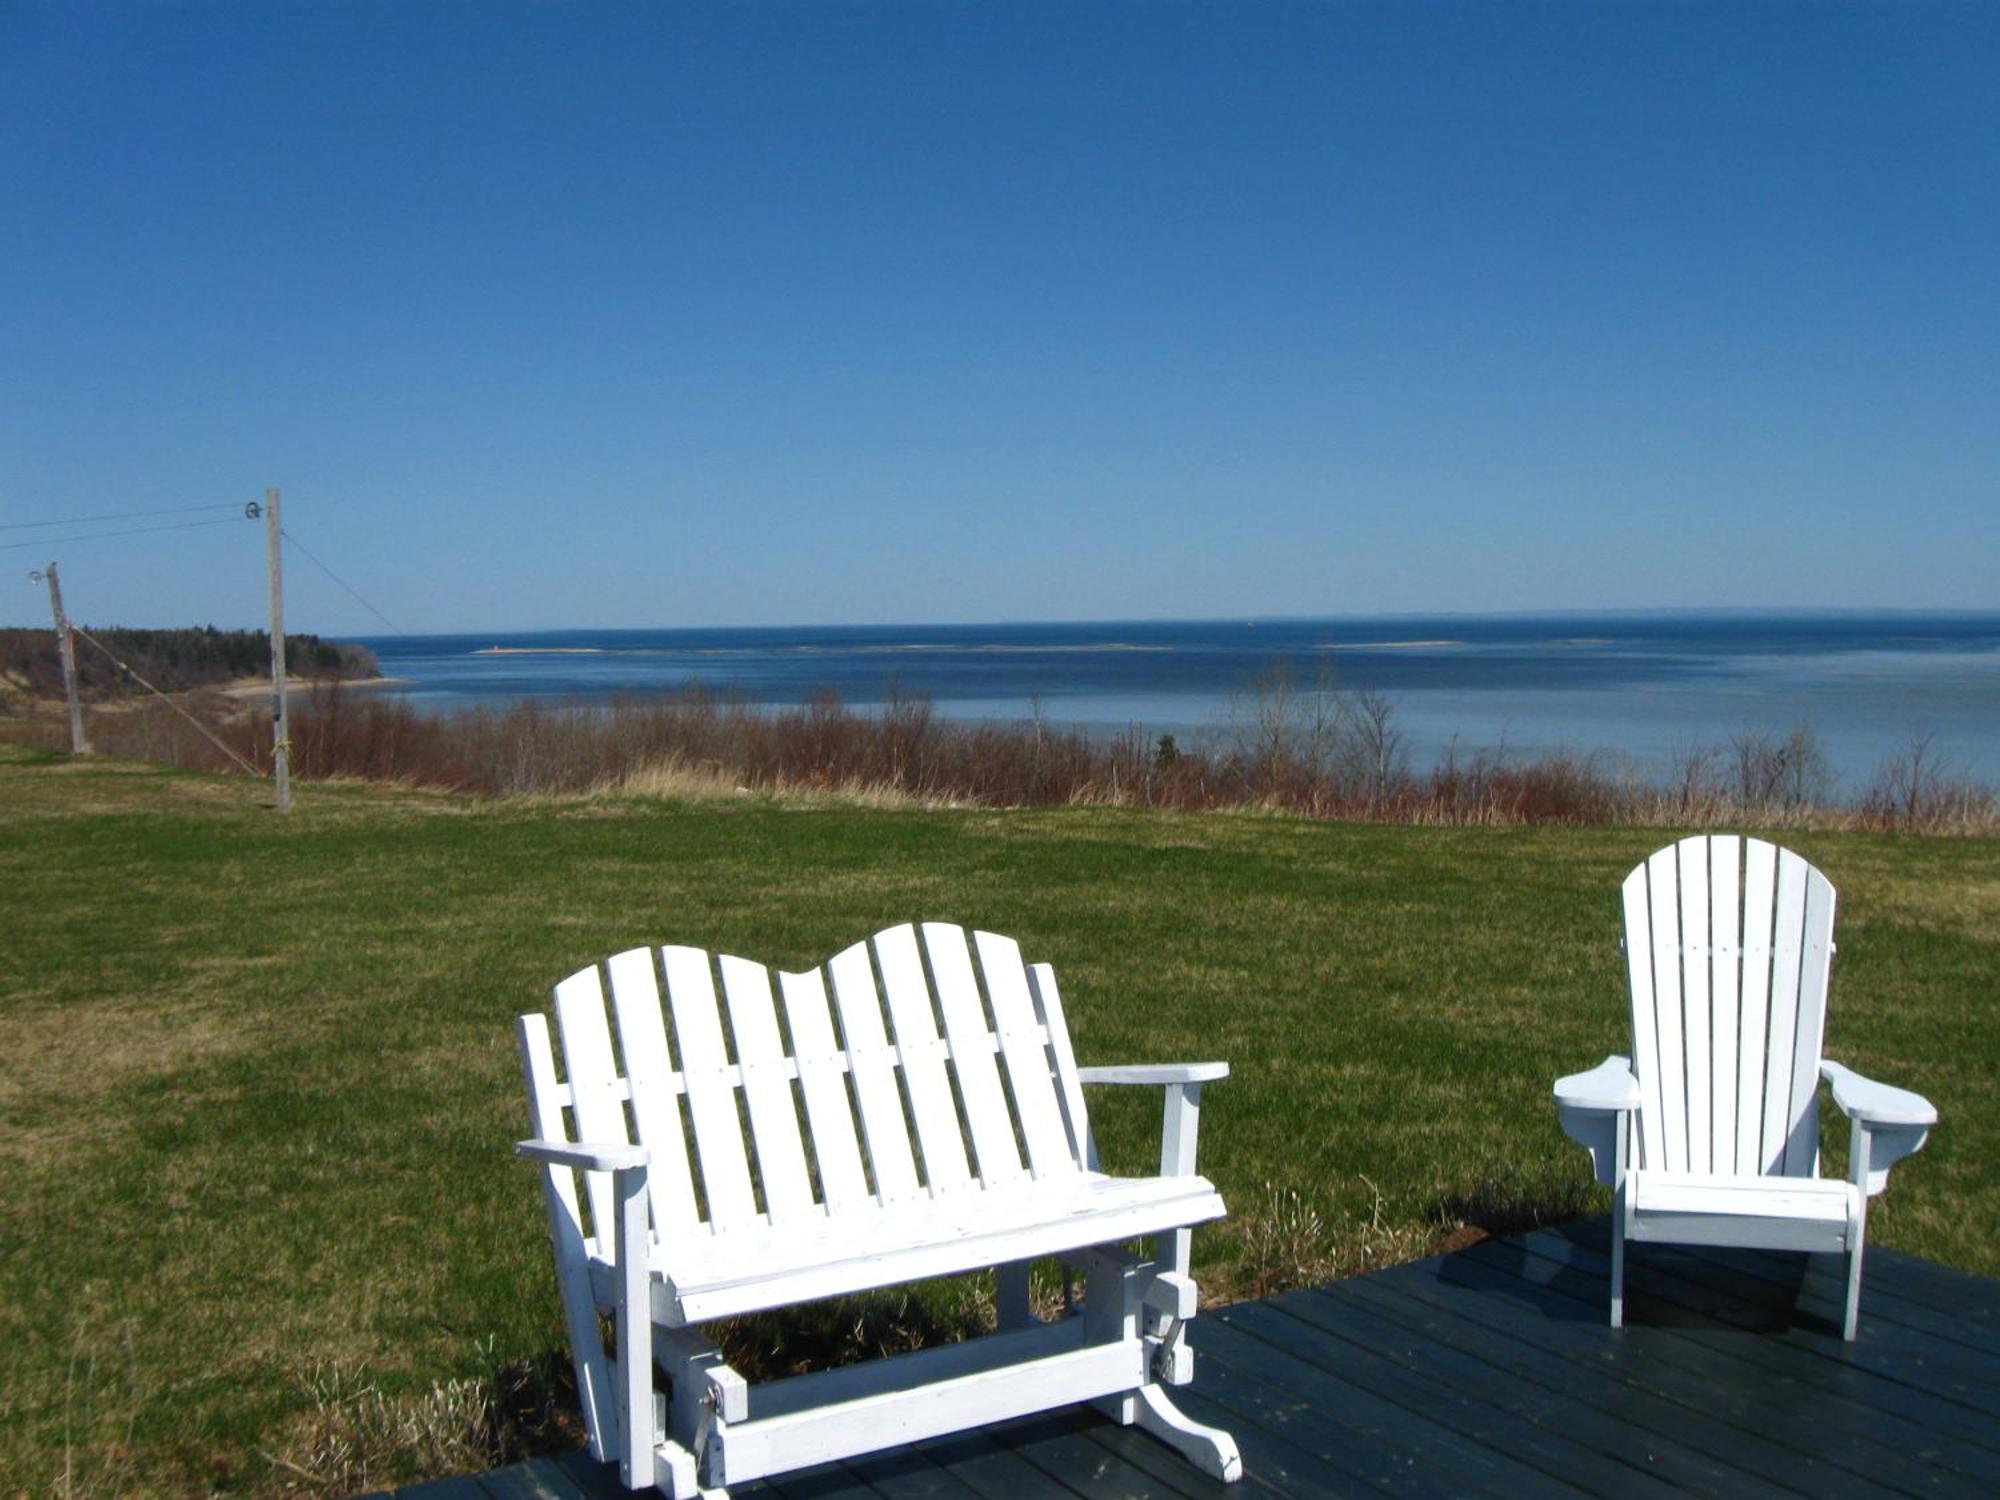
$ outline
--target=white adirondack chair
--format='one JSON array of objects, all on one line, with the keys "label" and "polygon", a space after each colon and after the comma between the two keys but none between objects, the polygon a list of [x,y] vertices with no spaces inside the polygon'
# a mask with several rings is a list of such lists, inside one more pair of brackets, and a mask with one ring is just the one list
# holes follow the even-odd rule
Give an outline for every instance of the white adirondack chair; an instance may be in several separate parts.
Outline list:
[{"label": "white adirondack chair", "polygon": [[[1201,1084],[1227,1076],[1227,1063],[1078,1069],[1051,969],[1026,965],[1014,940],[945,924],[890,928],[807,973],[771,975],[764,965],[686,947],[629,950],[565,979],[553,992],[566,1076],[559,1080],[545,1016],[523,1015],[518,1027],[536,1137],[517,1150],[539,1163],[591,1454],[618,1462],[624,1484],[679,1496],[1082,1401],[1156,1434],[1214,1477],[1233,1481],[1242,1471],[1234,1440],[1179,1413],[1161,1388],[1192,1379],[1192,1354],[1182,1334],[1197,1301],[1187,1270],[1191,1227],[1224,1215],[1222,1199],[1194,1169]],[[749,1387],[692,1324],[987,1266],[1000,1267],[1000,1331],[982,1339]],[[1099,1172],[1081,1087],[1092,1083],[1162,1085],[1166,1104],[1160,1176],[1125,1180]],[[1085,1280],[1077,1314],[1044,1323],[1029,1310],[1027,1261],[1058,1255]],[[1119,1244],[1155,1236],[1165,1264],[1121,1250]],[[616,1348],[607,1354],[598,1313],[612,1315]],[[655,1362],[669,1378],[656,1397]]]},{"label": "white adirondack chair", "polygon": [[[1624,936],[1632,1006],[1633,1052],[1556,1082],[1554,1092],[1563,1131],[1590,1151],[1598,1180],[1614,1188],[1610,1323],[1622,1324],[1625,1240],[1846,1253],[1848,1274],[1843,1337],[1856,1336],[1867,1198],[1884,1190],[1890,1166],[1921,1148],[1937,1115],[1930,1102],[1913,1093],[1874,1082],[1821,1055],[1836,893],[1823,874],[1794,853],[1754,838],[1698,835],[1657,851],[1623,882]],[[1820,1179],[1817,1086],[1823,1078],[1852,1125],[1848,1181]]]}]

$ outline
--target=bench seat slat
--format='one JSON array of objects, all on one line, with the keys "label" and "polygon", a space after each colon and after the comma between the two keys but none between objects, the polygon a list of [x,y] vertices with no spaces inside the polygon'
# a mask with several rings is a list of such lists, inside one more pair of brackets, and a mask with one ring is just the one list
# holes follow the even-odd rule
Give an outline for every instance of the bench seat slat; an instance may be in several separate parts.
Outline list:
[{"label": "bench seat slat", "polygon": [[841,1216],[781,1236],[731,1235],[659,1247],[663,1275],[672,1282],[682,1318],[694,1322],[971,1270],[1188,1227],[1219,1218],[1226,1210],[1210,1182],[1198,1176],[1125,1180],[1078,1173],[1066,1185],[1036,1184],[1027,1190],[995,1190]]}]

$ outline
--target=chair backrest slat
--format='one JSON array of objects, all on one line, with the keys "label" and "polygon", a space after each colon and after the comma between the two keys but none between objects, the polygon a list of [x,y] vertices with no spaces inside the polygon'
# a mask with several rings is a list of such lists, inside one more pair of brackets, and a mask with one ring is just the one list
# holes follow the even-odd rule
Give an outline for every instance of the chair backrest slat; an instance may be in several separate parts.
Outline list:
[{"label": "chair backrest slat", "polygon": [[1765,1161],[1761,1148],[1766,1095],[1763,1062],[1768,1047],[1773,923],[1776,910],[1776,847],[1760,839],[1745,840],[1743,859],[1743,951],[1741,997],[1742,1038],[1738,1071],[1739,1093],[1735,1170],[1738,1175],[1762,1175]]},{"label": "chair backrest slat", "polygon": [[1692,837],[1654,854],[1627,877],[1623,891],[1634,1034],[1633,1058],[1641,1089],[1638,1137],[1639,1165],[1655,1168],[1750,1175],[1812,1175],[1817,1169],[1817,1079],[1830,963],[1834,892],[1824,876],[1796,855],[1759,839]]},{"label": "chair backrest slat", "polygon": [[758,1176],[772,1223],[784,1223],[817,1214],[810,1185],[790,1078],[793,1069],[785,1054],[776,1019],[768,969],[762,964],[724,955],[719,963],[756,1155]]},{"label": "chair backrest slat", "polygon": [[1649,875],[1649,862],[1636,866],[1622,886],[1626,956],[1633,1028],[1633,1064],[1641,1089],[1641,1103],[1637,1113],[1639,1161],[1648,1165],[1664,1161],[1665,1145],[1660,1098],[1660,1059],[1655,1009],[1658,1002],[1654,987],[1655,973],[1651,933]]},{"label": "chair backrest slat", "polygon": [[1714,1055],[1711,1032],[1711,987],[1712,967],[1710,889],[1708,865],[1709,840],[1692,838],[1678,845],[1678,878],[1680,902],[1681,974],[1685,1088],[1686,1170],[1710,1171],[1714,1136],[1711,1094]]},{"label": "chair backrest slat", "polygon": [[1032,1173],[1036,1179],[1062,1176],[1079,1170],[1056,1101],[1052,1064],[1034,1008],[1019,947],[1013,939],[985,932],[974,933],[974,944],[980,960]]},{"label": "chair backrest slat", "polygon": [[812,1138],[825,1207],[831,1214],[872,1201],[859,1149],[844,1055],[834,1033],[823,971],[816,969],[805,972],[780,974],[780,986]]},{"label": "chair backrest slat", "polygon": [[667,946],[661,950],[671,1013],[705,1196],[708,1222],[718,1232],[753,1221],[758,1217],[727,1053],[723,1037],[709,953],[686,946]]},{"label": "chair backrest slat", "polygon": [[1727,835],[1710,839],[1709,879],[1711,891],[1710,968],[1714,1070],[1712,1085],[1713,1120],[1710,1159],[1703,1169],[1724,1175],[1736,1172],[1736,1121],[1739,1097],[1740,1047],[1742,1039],[1741,992],[1741,839]]},{"label": "chair backrest slat", "polygon": [[1654,1024],[1657,1030],[1659,1067],[1657,1103],[1665,1152],[1661,1166],[1670,1171],[1687,1171],[1686,1090],[1686,1063],[1682,1006],[1677,851],[1671,847],[1656,853],[1647,863],[1651,895],[1652,949],[1654,964]]},{"label": "chair backrest slat", "polygon": [[680,1085],[670,1058],[661,1007],[656,952],[648,947],[617,954],[607,961],[622,1056],[630,1088],[632,1112],[639,1139],[651,1152],[648,1182],[656,1234],[666,1235],[691,1229],[699,1220],[688,1161],[681,1110]]},{"label": "chair backrest slat", "polygon": [[1028,968],[1030,989],[1038,1018],[1048,1031],[1050,1051],[1055,1068],[1058,1098],[1067,1122],[1071,1150],[1077,1161],[1090,1170],[1098,1170],[1094,1141],[1091,1136],[1080,1079],[1052,966],[1038,963]]},{"label": "chair backrest slat", "polygon": [[982,1183],[989,1187],[1019,1180],[1025,1174],[996,1061],[996,1040],[988,1022],[963,929],[953,924],[928,923],[923,926],[924,943],[937,989],[948,1043]]},{"label": "chair backrest slat", "polygon": [[1806,863],[1788,850],[1778,851],[1777,891],[1773,927],[1771,996],[1765,1065],[1765,1101],[1759,1160],[1760,1174],[1782,1174],[1791,1124],[1789,1108],[1797,1027],[1806,885]]},{"label": "chair backrest slat", "polygon": [[1807,886],[1801,943],[1799,993],[1792,1073],[1789,1090],[1791,1122],[1786,1141],[1783,1173],[1794,1177],[1818,1174],[1818,1066],[1823,1047],[1824,1021],[1832,948],[1831,938],[1835,893],[1830,883],[1816,870],[1807,865]]},{"label": "chair backrest slat", "polygon": [[925,1184],[934,1196],[961,1190],[972,1181],[961,1128],[946,1066],[947,1050],[943,1044],[914,927],[906,925],[881,932],[873,943],[895,1036],[895,1046],[923,1160]]},{"label": "chair backrest slat", "polygon": [[894,1058],[885,1030],[869,946],[865,941],[846,949],[828,964],[877,1196],[884,1205],[914,1198],[920,1191],[895,1072]]}]

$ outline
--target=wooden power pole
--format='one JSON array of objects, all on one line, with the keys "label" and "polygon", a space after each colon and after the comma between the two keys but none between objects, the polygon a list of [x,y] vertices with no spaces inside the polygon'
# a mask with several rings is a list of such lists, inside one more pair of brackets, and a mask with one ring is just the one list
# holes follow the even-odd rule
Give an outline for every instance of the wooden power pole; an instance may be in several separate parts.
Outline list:
[{"label": "wooden power pole", "polygon": [[273,766],[277,811],[288,814],[291,804],[289,773],[290,745],[283,602],[282,541],[279,489],[267,489],[265,512],[266,519],[270,602],[270,629],[273,691],[274,757]]},{"label": "wooden power pole", "polygon": [[63,606],[57,564],[52,560],[45,571],[50,591],[54,623],[64,681],[72,752],[76,754],[87,754],[88,747],[85,739],[75,661],[74,640]]}]

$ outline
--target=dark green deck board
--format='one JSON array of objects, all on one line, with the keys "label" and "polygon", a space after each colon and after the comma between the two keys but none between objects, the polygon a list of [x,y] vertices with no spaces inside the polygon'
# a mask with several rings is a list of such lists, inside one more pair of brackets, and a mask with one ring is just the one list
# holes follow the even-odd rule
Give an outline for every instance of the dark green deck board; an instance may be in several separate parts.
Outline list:
[{"label": "dark green deck board", "polygon": [[[1789,1497],[1981,1496],[2000,1493],[2000,1283],[1876,1248],[1868,1253],[1859,1341],[1838,1337],[1840,1277],[1798,1256],[1646,1245],[1628,1251],[1628,1327],[1608,1329],[1608,1223],[1600,1219],[1477,1244],[1463,1251],[1263,1303],[1205,1310],[1193,1326],[1197,1382],[1177,1398],[1191,1417],[1233,1431],[1246,1458],[1246,1482],[1230,1487],[1204,1477],[1154,1440],[1078,1408],[733,1488],[737,1500],[1310,1500],[1351,1495],[1645,1496],[1679,1492],[1745,1500]],[[615,1468],[569,1454],[401,1491],[402,1500],[569,1500],[621,1494]]]}]

